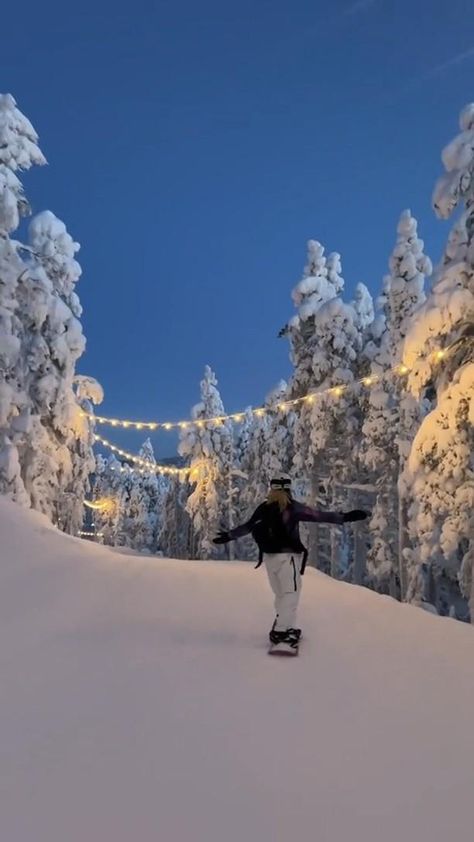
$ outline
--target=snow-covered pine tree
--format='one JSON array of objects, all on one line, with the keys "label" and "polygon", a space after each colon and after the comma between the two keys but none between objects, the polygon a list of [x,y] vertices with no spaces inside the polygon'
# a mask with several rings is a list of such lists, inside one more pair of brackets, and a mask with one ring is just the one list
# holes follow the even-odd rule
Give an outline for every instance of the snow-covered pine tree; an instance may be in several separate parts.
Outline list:
[{"label": "snow-covered pine tree", "polygon": [[141,551],[146,550],[154,554],[157,549],[157,542],[161,516],[162,496],[164,492],[163,484],[155,471],[156,461],[152,444],[148,437],[140,449],[139,456],[150,466],[150,470],[144,469],[143,474],[137,472],[132,496],[138,511],[134,523],[134,529],[133,548]]},{"label": "snow-covered pine tree", "polygon": [[10,95],[0,95],[0,492],[7,492],[17,500],[42,511],[65,530],[75,533],[82,523],[82,503],[93,463],[90,425],[81,413],[80,401],[74,395],[73,382],[75,365],[85,346],[79,319],[81,309],[74,287],[82,271],[74,256],[78,248],[62,223],[50,212],[41,213],[31,222],[28,246],[12,241],[10,236],[30,210],[16,172],[46,162],[37,145],[37,135]]},{"label": "snow-covered pine tree", "polygon": [[[201,402],[192,409],[192,421],[188,427],[181,432],[179,450],[180,455],[187,459],[191,468],[190,479],[194,488],[187,502],[187,510],[193,524],[196,558],[209,558],[216,554],[216,549],[212,542],[212,538],[220,528],[231,528],[235,521],[235,512],[237,489],[234,479],[235,474],[233,432],[233,425],[229,419],[219,420],[224,414],[224,407],[217,386],[217,380],[213,371],[207,365],[201,385]],[[204,419],[216,419],[211,422]],[[229,547],[232,554],[232,544]]]},{"label": "snow-covered pine tree", "polygon": [[194,550],[191,519],[186,509],[187,500],[192,492],[189,483],[176,476],[172,476],[166,479],[166,487],[163,500],[163,513],[160,531],[158,538],[158,548],[166,556],[172,558],[193,558],[196,554]]},{"label": "snow-covered pine tree", "polygon": [[247,515],[253,513],[255,500],[261,500],[268,488],[267,478],[264,474],[264,468],[265,448],[268,441],[270,429],[269,419],[265,412],[259,410],[258,413],[250,407],[245,411],[244,418],[237,442],[236,450],[239,467],[246,478],[239,499],[239,522]]},{"label": "snow-covered pine tree", "polygon": [[141,552],[149,550],[147,543],[151,538],[149,527],[149,514],[147,497],[144,492],[143,483],[144,474],[136,470],[130,471],[130,486],[127,510],[127,524],[125,532],[126,538],[124,545]]},{"label": "snow-covered pine tree", "polygon": [[397,241],[389,261],[389,272],[384,279],[383,292],[379,300],[379,306],[383,315],[384,329],[373,358],[368,380],[370,387],[367,397],[365,418],[363,426],[362,461],[372,473],[377,491],[369,527],[372,543],[368,556],[368,569],[370,580],[378,591],[405,598],[406,584],[404,559],[405,539],[405,501],[403,495],[398,493],[397,483],[407,457],[411,440],[421,418],[421,407],[406,390],[404,381],[400,374],[404,340],[416,312],[425,301],[424,278],[432,273],[431,263],[424,253],[424,243],[418,236],[416,220],[407,209],[401,215],[397,230]]},{"label": "snow-covered pine tree", "polygon": [[289,392],[289,387],[286,381],[281,380],[267,396],[264,407],[266,411],[265,418],[267,422],[264,428],[265,439],[264,444],[262,471],[262,480],[266,485],[265,491],[268,490],[269,481],[280,472],[287,473],[291,470],[294,455],[293,448],[293,433],[295,421],[295,413],[293,407],[284,404],[290,399]]},{"label": "snow-covered pine tree", "polygon": [[69,534],[76,534],[81,524],[83,516],[83,502],[88,496],[91,490],[91,478],[95,468],[95,456],[93,448],[95,441],[95,424],[93,407],[103,402],[103,388],[93,377],[82,375],[75,375],[73,381],[73,390],[74,400],[68,404],[65,444],[69,455],[62,465],[62,471],[60,475],[60,502],[58,520],[58,525]]},{"label": "snow-covered pine tree", "polygon": [[107,460],[98,455],[93,492],[95,502],[103,503],[104,507],[96,511],[96,531],[102,533],[104,543],[114,546],[125,546],[138,551],[155,553],[157,549],[159,521],[158,512],[161,505],[161,495],[165,493],[165,487],[153,469],[156,465],[153,448],[148,438],[140,449],[140,456],[150,464],[150,471],[145,468],[136,469],[125,463],[120,463],[113,455]]},{"label": "snow-covered pine tree", "polygon": [[[297,311],[285,330],[290,342],[290,358],[294,368],[289,389],[291,398],[299,398],[314,390],[318,384],[313,371],[313,356],[317,341],[315,318],[317,313],[326,301],[336,297],[342,286],[338,276],[333,284],[329,277],[328,259],[324,253],[324,248],[318,241],[308,240],[307,261],[303,271],[303,277],[292,292],[292,299]],[[292,473],[302,494],[309,503],[316,504],[320,502],[319,492],[322,487],[318,473],[307,460],[311,447],[311,426],[310,422],[312,397],[308,397],[306,401],[299,406],[294,426],[294,459]],[[310,562],[323,566],[319,549],[321,530],[317,526],[311,530],[310,554]]]},{"label": "snow-covered pine tree", "polygon": [[[236,503],[236,522],[241,523],[246,522],[256,508],[256,502],[262,499],[263,490],[262,478],[262,471],[263,443],[266,437],[265,430],[267,423],[265,416],[257,416],[250,406],[245,411],[236,442],[236,462],[242,475],[237,480],[238,492]],[[236,554],[238,558],[252,560],[256,559],[258,554],[256,546],[251,536],[245,536],[236,542]]]},{"label": "snow-covered pine tree", "polygon": [[[352,303],[355,315],[355,326],[359,336],[360,349],[355,362],[354,375],[359,384],[367,378],[380,334],[381,326],[375,317],[374,304],[371,294],[365,284],[359,282],[356,286],[355,297]],[[366,511],[372,511],[375,491],[371,473],[366,467],[361,459],[362,425],[367,409],[368,395],[366,390],[357,388],[355,398],[358,402],[358,430],[354,434],[353,451],[352,481],[348,490],[347,503],[350,508],[358,507]],[[349,547],[349,556],[353,561],[352,567],[346,574],[346,578],[350,578],[355,584],[363,584],[366,580],[366,562],[369,545],[369,536],[366,522],[361,522],[351,529],[346,537]]]},{"label": "snow-covered pine tree", "polygon": [[292,430],[295,416],[291,407],[284,404],[289,399],[287,382],[281,380],[266,397],[263,407],[255,410],[249,408],[245,414],[237,445],[238,461],[243,472],[248,478],[245,486],[247,493],[242,496],[247,497],[250,507],[257,500],[261,500],[266,496],[271,478],[282,472],[288,473],[292,465],[293,453]]},{"label": "snow-covered pine tree", "polygon": [[[433,200],[435,212],[443,219],[449,218],[458,207],[462,212],[449,238],[442,264],[436,272],[432,290],[406,338],[403,362],[410,370],[409,385],[417,399],[429,385],[436,394],[435,406],[422,423],[413,443],[404,480],[412,495],[409,529],[416,550],[408,556],[409,568],[408,597],[415,602],[429,598],[443,614],[456,609],[458,576],[464,593],[470,601],[472,619],[474,614],[474,322],[474,102],[464,108],[460,116],[460,132],[444,150],[442,156],[446,172],[436,185]],[[427,594],[426,581],[432,584]]]},{"label": "snow-covered pine tree", "polygon": [[22,326],[19,320],[17,294],[19,281],[26,271],[26,267],[20,255],[17,243],[11,240],[11,234],[18,228],[21,218],[29,214],[30,209],[16,172],[27,170],[32,166],[45,164],[45,159],[37,143],[38,137],[31,123],[19,110],[13,97],[9,94],[0,94],[0,101],[0,493],[7,493],[19,502],[28,505],[30,501],[21,476],[21,468],[18,447],[24,443],[29,426],[29,405],[21,375],[24,370],[21,344]]},{"label": "snow-covered pine tree", "polygon": [[134,519],[137,515],[137,511],[135,506],[136,496],[134,490],[137,480],[137,474],[132,466],[125,462],[120,466],[120,480],[117,491],[116,502],[116,509],[114,523],[114,546],[133,548],[134,530]]},{"label": "snow-covered pine tree", "polygon": [[307,262],[303,271],[303,276],[292,292],[292,298],[297,312],[280,334],[288,336],[290,343],[290,355],[294,370],[291,383],[292,394],[297,397],[307,392],[314,385],[313,364],[313,355],[316,342],[315,321],[316,313],[325,302],[339,294],[343,286],[343,281],[335,270],[339,256],[335,254],[326,259],[324,248],[318,241],[308,240]]},{"label": "snow-covered pine tree", "polygon": [[[340,295],[344,287],[339,253],[331,253],[326,260],[321,244],[310,241],[308,260],[303,279],[293,292],[293,299],[298,309],[297,315],[290,321],[287,332],[290,338],[291,356],[295,369],[290,386],[291,397],[307,396],[301,404],[295,425],[294,458],[294,477],[307,486],[306,498],[313,504],[340,509],[347,496],[346,487],[350,478],[347,470],[352,463],[351,441],[360,424],[356,390],[344,388],[353,384],[357,355],[362,343],[362,313],[367,304],[360,301],[358,310],[343,301]],[[341,537],[331,530],[328,544],[328,529],[322,526],[311,530],[310,559],[319,567],[340,576],[345,563],[340,543]],[[331,388],[335,391],[318,395]]]},{"label": "snow-covered pine tree", "polygon": [[[252,514],[258,504],[267,497],[270,480],[281,472],[288,473],[291,469],[293,457],[293,431],[295,420],[295,414],[292,407],[284,405],[289,398],[287,382],[281,380],[267,396],[263,407],[256,410],[248,408],[244,415],[236,446],[236,461],[243,476],[238,479],[237,520],[242,523]],[[237,553],[239,558],[254,559],[257,554],[256,545],[250,537],[246,537],[237,542]]]},{"label": "snow-covered pine tree", "polygon": [[[358,399],[359,390],[356,381],[357,358],[361,345],[361,335],[358,329],[358,319],[353,306],[338,296],[326,303],[317,314],[316,321],[318,344],[313,357],[313,368],[318,388],[323,394],[316,396],[309,415],[310,429],[310,447],[307,460],[313,471],[313,484],[324,507],[339,511],[350,507],[354,497],[352,486],[358,481],[357,459],[358,439],[362,422]],[[330,572],[332,576],[348,578],[350,559],[347,538],[343,531],[332,528],[329,532],[330,550]],[[317,530],[327,534],[328,526],[322,526]],[[321,484],[324,490],[321,496]]]},{"label": "snow-covered pine tree", "polygon": [[[19,284],[20,313],[26,326],[25,339],[26,381],[31,402],[34,424],[23,463],[27,478],[26,486],[31,496],[33,506],[40,508],[66,531],[75,534],[82,521],[82,500],[89,489],[89,476],[94,467],[91,423],[82,412],[81,403],[100,402],[103,396],[100,386],[90,378],[75,378],[75,365],[86,347],[79,318],[82,312],[75,286],[81,275],[81,268],[74,256],[80,247],[70,236],[63,222],[48,210],[35,216],[29,226],[29,252],[28,271]],[[44,471],[45,451],[50,455],[49,472]]]},{"label": "snow-covered pine tree", "polygon": [[103,543],[113,547],[117,544],[117,536],[119,524],[122,518],[120,507],[122,502],[122,489],[124,474],[128,469],[124,468],[113,454],[106,459],[100,453],[96,459],[96,464],[93,489],[93,498],[94,502],[109,500],[112,504],[94,512],[95,532],[101,534]]}]

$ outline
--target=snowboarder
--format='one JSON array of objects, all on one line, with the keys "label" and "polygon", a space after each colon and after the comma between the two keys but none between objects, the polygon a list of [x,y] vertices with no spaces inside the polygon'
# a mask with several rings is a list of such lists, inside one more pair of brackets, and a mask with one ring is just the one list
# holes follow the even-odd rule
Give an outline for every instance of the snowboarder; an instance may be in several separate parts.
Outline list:
[{"label": "snowboarder", "polygon": [[275,596],[276,617],[269,635],[271,647],[270,652],[290,654],[297,654],[302,629],[296,628],[296,615],[301,589],[301,577],[304,572],[308,553],[301,540],[299,532],[299,522],[306,522],[342,524],[346,522],[362,520],[368,517],[365,511],[355,510],[344,513],[324,512],[313,509],[294,500],[291,493],[291,479],[284,475],[271,480],[269,493],[266,501],[259,505],[249,521],[228,531],[220,531],[213,543],[223,544],[251,533],[259,548],[259,560],[257,568],[265,561],[269,581]]}]

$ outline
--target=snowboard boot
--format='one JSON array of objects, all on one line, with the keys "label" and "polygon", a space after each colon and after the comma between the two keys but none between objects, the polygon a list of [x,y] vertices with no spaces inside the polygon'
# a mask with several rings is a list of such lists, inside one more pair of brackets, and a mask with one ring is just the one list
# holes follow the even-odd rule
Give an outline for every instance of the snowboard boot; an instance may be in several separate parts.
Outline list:
[{"label": "snowboard boot", "polygon": [[273,627],[269,635],[270,642],[272,647],[278,647],[286,651],[292,651],[297,654],[301,637],[301,629],[288,629],[284,631],[277,631]]},{"label": "snowboard boot", "polygon": [[301,636],[301,629],[297,629],[290,628],[286,632],[285,642],[294,648],[298,648],[300,642]]},{"label": "snowboard boot", "polygon": [[274,644],[279,641],[279,637],[280,633],[276,632],[275,628],[278,620],[278,616],[277,614],[274,621],[269,633],[269,637],[270,643]]}]

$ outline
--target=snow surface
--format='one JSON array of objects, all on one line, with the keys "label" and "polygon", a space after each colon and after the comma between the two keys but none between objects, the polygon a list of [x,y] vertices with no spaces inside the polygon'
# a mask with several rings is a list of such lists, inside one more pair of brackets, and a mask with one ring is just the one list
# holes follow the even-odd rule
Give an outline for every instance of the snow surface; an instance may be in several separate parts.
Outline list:
[{"label": "snow surface", "polygon": [[472,826],[474,654],[473,628],[329,579],[310,569],[305,577],[301,616],[305,637],[298,660],[268,658],[265,637],[273,616],[265,574],[244,563],[188,562],[126,556],[57,532],[43,517],[0,498],[0,798],[1,838],[8,842],[251,842],[344,842],[402,842],[436,842],[450,838],[468,838]]}]

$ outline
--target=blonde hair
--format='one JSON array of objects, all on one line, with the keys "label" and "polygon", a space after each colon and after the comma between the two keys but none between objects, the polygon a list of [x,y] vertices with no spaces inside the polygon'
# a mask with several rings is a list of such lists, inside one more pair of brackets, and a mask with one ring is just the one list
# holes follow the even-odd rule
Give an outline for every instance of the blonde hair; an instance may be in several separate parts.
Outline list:
[{"label": "blonde hair", "polygon": [[267,500],[267,504],[277,503],[279,507],[281,512],[282,512],[290,505],[291,499],[290,493],[284,489],[271,489],[268,495]]}]

